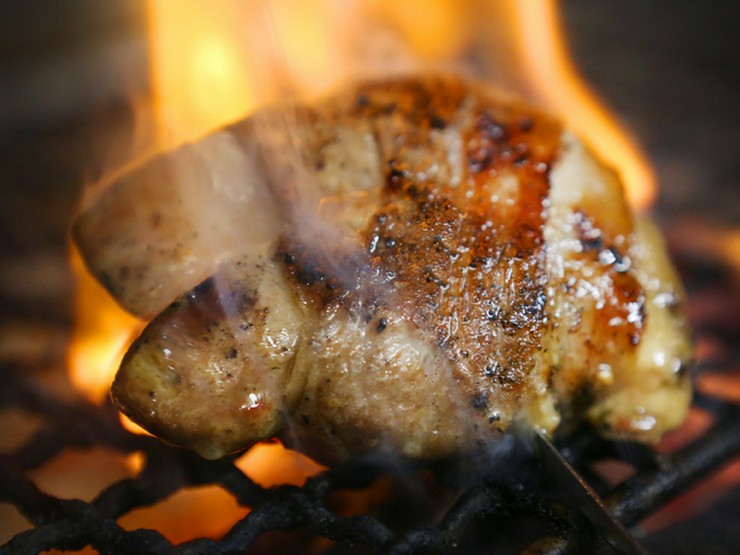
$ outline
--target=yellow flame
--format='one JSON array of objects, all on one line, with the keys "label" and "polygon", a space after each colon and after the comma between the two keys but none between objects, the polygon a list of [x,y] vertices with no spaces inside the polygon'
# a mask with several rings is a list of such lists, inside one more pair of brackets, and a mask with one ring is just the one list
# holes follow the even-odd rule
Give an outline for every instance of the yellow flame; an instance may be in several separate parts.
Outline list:
[{"label": "yellow flame", "polygon": [[[357,0],[339,5],[324,1],[289,0],[247,3],[232,0],[216,0],[206,3],[195,0],[149,0],[149,12],[154,96],[167,145],[190,139],[244,115],[288,89],[307,95],[315,94],[345,78],[355,76],[355,66],[362,67],[361,55],[355,52],[364,43],[351,35],[371,30],[370,21],[393,30],[421,67],[443,67],[478,42],[501,52],[485,54],[490,63],[517,67],[517,82],[526,83],[529,95],[565,120],[566,124],[586,139],[606,162],[615,167],[622,177],[630,204],[641,209],[651,205],[656,194],[655,175],[634,139],[583,80],[571,59],[555,0],[488,0],[480,13],[472,2],[466,11],[454,0],[421,1]],[[474,19],[474,13],[490,18],[506,44],[500,45],[477,35],[484,32],[486,25]],[[337,27],[351,27],[340,32]],[[389,68],[395,60],[387,60]]]},{"label": "yellow flame", "polygon": [[369,9],[374,10],[374,16],[391,23],[396,27],[418,59],[438,62],[451,58],[459,54],[466,42],[467,13],[461,6],[459,0],[438,0],[434,1],[422,0],[377,0],[368,4]]},{"label": "yellow flame", "polygon": [[293,89],[303,93],[316,93],[333,81],[341,53],[333,51],[330,39],[330,5],[325,2],[305,2],[301,0],[283,0],[279,2],[242,2],[235,0],[149,0],[148,10],[153,98],[162,129],[163,144],[168,146],[183,141],[194,139],[210,130],[246,115],[257,107]]},{"label": "yellow flame", "polygon": [[246,50],[244,25],[248,22],[246,4],[241,5],[233,0],[216,0],[205,2],[190,0],[153,0],[148,3],[153,98],[162,128],[164,145],[193,139],[214,127],[239,117],[254,106],[256,84],[242,53]]},{"label": "yellow flame", "polygon": [[82,392],[93,402],[99,403],[104,399],[124,353],[133,338],[143,326],[143,322],[127,313],[116,304],[107,292],[88,272],[77,249],[73,247],[70,250],[71,265],[76,278],[75,325],[67,355],[70,380],[77,389]]},{"label": "yellow flame", "polygon": [[645,208],[652,203],[656,194],[656,182],[651,166],[640,151],[634,138],[599,101],[597,96],[583,80],[569,55],[556,0],[519,0],[516,4],[515,23],[519,31],[519,44],[525,66],[525,75],[529,80],[534,93],[549,109],[565,120],[566,124],[587,140],[601,157],[621,174],[629,201],[634,207]]},{"label": "yellow flame", "polygon": [[302,0],[286,0],[282,2],[273,2],[268,16],[274,25],[275,37],[265,36],[265,42],[275,41],[273,48],[280,49],[272,55],[273,63],[284,64],[287,75],[271,75],[272,78],[287,78],[295,84],[327,80],[334,70],[332,65],[336,60],[328,38],[331,32],[329,15],[326,11],[326,6],[319,2],[306,2]]}]

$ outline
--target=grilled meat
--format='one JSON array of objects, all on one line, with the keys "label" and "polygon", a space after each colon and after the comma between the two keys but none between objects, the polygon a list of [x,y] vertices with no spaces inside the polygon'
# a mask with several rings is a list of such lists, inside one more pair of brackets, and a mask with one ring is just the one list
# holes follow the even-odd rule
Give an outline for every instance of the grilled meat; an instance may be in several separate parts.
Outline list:
[{"label": "grilled meat", "polygon": [[[482,446],[518,421],[551,432],[561,423],[589,423],[606,435],[653,442],[684,419],[691,394],[685,370],[690,351],[682,305],[683,293],[655,228],[628,209],[618,177],[555,120],[482,85],[449,78],[405,78],[357,85],[307,107],[264,110],[197,143],[160,157],[121,177],[79,217],[74,233],[91,268],[125,307],[143,316],[160,311],[128,352],[113,385],[113,399],[125,413],[155,434],[213,459],[279,434],[341,454],[387,448],[417,458],[440,457]],[[211,205],[221,210],[201,216],[193,207]]]}]

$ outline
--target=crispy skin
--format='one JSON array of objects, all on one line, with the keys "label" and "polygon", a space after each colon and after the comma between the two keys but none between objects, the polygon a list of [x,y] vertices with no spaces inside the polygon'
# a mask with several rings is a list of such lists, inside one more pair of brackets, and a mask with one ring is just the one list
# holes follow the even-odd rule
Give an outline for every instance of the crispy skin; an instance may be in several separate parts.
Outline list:
[{"label": "crispy skin", "polygon": [[[572,425],[586,420],[608,435],[653,442],[683,419],[691,396],[684,369],[690,354],[682,308],[682,292],[655,230],[632,218],[616,176],[554,120],[482,86],[448,78],[409,78],[358,85],[312,106],[295,109],[288,121],[280,109],[261,112],[220,133],[233,135],[258,175],[243,175],[255,218],[270,223],[266,233],[257,226],[242,235],[238,217],[226,252],[205,257],[201,270],[230,258],[206,284],[183,294],[149,325],[127,355],[113,385],[114,401],[132,418],[164,439],[195,448],[206,457],[217,457],[278,434],[309,444],[320,444],[337,454],[385,448],[413,457],[440,457],[484,444],[519,420],[550,432],[564,419]],[[121,277],[106,283],[125,305],[148,314],[198,282],[199,271],[169,282],[177,256],[148,257],[145,243],[123,254],[115,233],[102,245],[90,232],[93,217],[114,228],[120,225],[95,211],[108,210],[105,199],[84,213],[77,228],[84,253],[104,252],[103,262],[89,261],[97,273]],[[164,157],[119,180],[114,194],[135,203],[136,186],[170,159]],[[115,266],[142,255],[152,269],[148,285],[135,284]],[[136,289],[155,289],[159,294],[139,300]],[[164,252],[175,252],[162,237]],[[210,178],[195,187],[209,188]]]}]

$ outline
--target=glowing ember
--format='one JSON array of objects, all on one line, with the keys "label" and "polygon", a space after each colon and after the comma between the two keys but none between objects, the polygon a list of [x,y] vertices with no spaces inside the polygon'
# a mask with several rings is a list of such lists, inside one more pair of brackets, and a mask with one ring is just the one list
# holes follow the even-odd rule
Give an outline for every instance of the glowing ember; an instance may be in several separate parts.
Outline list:
[{"label": "glowing ember", "polygon": [[302,486],[308,478],[326,469],[304,455],[287,449],[280,442],[276,441],[256,445],[236,461],[237,466],[254,481],[265,488],[285,484]]},{"label": "glowing ember", "polygon": [[231,494],[216,486],[204,486],[180,490],[172,496],[152,506],[134,510],[118,519],[118,524],[126,530],[134,530],[142,528],[151,529],[153,526],[169,540],[176,544],[200,537],[219,538],[249,512],[248,508],[240,506]]}]

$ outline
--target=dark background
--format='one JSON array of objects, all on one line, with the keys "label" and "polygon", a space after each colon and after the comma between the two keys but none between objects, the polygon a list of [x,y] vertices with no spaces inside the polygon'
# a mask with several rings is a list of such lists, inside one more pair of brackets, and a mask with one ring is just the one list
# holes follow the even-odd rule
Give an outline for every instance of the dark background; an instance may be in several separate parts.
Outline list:
[{"label": "dark background", "polygon": [[619,114],[623,117],[641,140],[656,168],[661,189],[658,211],[695,214],[726,225],[740,226],[740,50],[740,3],[731,1],[700,2],[627,0],[616,2],[596,2],[585,0],[564,0],[563,6],[566,25],[577,62],[587,78]]}]

